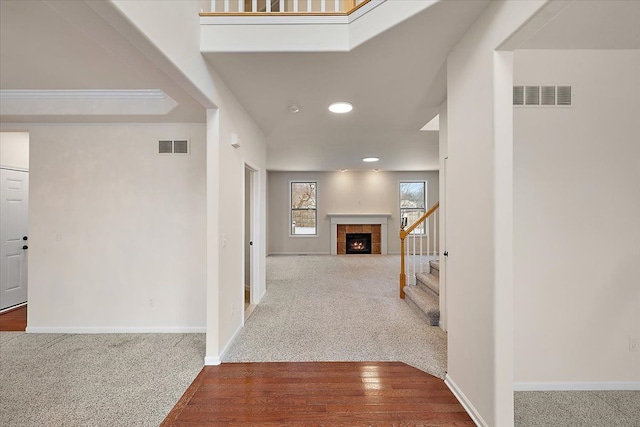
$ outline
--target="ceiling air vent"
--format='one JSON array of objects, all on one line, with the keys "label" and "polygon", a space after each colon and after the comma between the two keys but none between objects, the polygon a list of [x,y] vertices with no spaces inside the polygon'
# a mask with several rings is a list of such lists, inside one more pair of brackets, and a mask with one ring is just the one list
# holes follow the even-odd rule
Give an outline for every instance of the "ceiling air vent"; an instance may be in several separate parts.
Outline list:
[{"label": "ceiling air vent", "polygon": [[557,105],[569,106],[572,105],[572,86],[557,86]]},{"label": "ceiling air vent", "polygon": [[524,103],[524,86],[513,86],[513,105],[523,105]]},{"label": "ceiling air vent", "polygon": [[556,87],[554,86],[541,86],[541,105],[556,105]]},{"label": "ceiling air vent", "polygon": [[540,103],[540,90],[539,86],[526,86],[525,89],[525,93],[526,97],[525,102],[526,105],[539,105]]},{"label": "ceiling air vent", "polygon": [[178,140],[158,140],[158,154],[166,154],[185,155],[189,154],[189,149],[190,145],[188,139],[182,139]]}]

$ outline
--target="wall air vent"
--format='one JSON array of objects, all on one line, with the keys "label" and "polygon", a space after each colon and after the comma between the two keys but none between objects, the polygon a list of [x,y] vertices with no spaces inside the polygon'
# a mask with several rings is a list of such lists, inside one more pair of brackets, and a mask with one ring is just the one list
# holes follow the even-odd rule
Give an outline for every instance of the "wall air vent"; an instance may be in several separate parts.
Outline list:
[{"label": "wall air vent", "polygon": [[556,87],[554,86],[541,86],[541,105],[556,105]]},{"label": "wall air vent", "polygon": [[528,105],[539,105],[540,103],[540,90],[539,86],[526,86],[525,89],[525,104]]},{"label": "wall air vent", "polygon": [[569,106],[572,105],[572,86],[557,86],[557,105]]},{"label": "wall air vent", "polygon": [[174,153],[177,154],[188,154],[188,140],[175,140],[174,143]]},{"label": "wall air vent", "polygon": [[177,140],[158,140],[158,154],[188,155],[190,151],[190,145],[188,139],[181,139]]},{"label": "wall air vent", "polygon": [[513,106],[572,106],[572,86],[563,86],[547,85],[541,86],[529,85],[525,86],[517,85],[513,87]]},{"label": "wall air vent", "polygon": [[513,86],[513,105],[524,105],[524,86]]},{"label": "wall air vent", "polygon": [[160,140],[158,144],[158,153],[161,154],[171,154],[173,151],[173,141],[169,140]]}]

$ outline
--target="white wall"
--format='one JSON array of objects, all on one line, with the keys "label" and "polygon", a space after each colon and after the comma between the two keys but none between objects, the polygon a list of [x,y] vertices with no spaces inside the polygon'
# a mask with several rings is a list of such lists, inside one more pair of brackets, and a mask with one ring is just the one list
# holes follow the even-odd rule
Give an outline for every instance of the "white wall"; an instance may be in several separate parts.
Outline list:
[{"label": "white wall", "polygon": [[[424,180],[428,182],[427,195],[427,208],[439,200],[438,171],[426,172],[357,172],[353,171],[339,172],[272,172],[268,174],[268,190],[269,206],[268,219],[269,235],[268,254],[307,253],[330,254],[331,223],[327,213],[391,213],[388,224],[388,254],[400,253],[399,228],[399,181]],[[310,237],[290,236],[289,191],[289,184],[291,180],[317,181],[318,225],[318,235]]]},{"label": "white wall", "polygon": [[496,258],[496,230],[505,225],[496,222],[496,213],[503,201],[496,198],[496,164],[495,159],[496,135],[504,133],[501,126],[511,126],[510,116],[503,121],[494,118],[494,111],[510,98],[495,100],[495,93],[504,82],[494,80],[495,49],[539,8],[544,2],[492,2],[447,58],[448,104],[448,156],[446,213],[447,227],[447,290],[448,368],[447,381],[467,405],[480,425],[495,426],[508,426],[513,424],[513,399],[511,375],[513,353],[510,344],[513,338],[507,321],[498,323],[497,301],[503,302],[509,290],[496,287],[500,259]]},{"label": "white wall", "polygon": [[[167,124],[139,125],[135,124],[93,125],[30,125],[30,200],[29,299],[28,332],[204,331],[206,282],[205,257],[205,125]],[[187,156],[161,156],[157,154],[157,140],[167,138],[190,138],[192,153]]]},{"label": "white wall", "polygon": [[[205,363],[216,364],[243,324],[243,249],[244,166],[246,162],[258,171],[260,185],[257,190],[259,198],[256,215],[260,218],[259,233],[255,240],[257,255],[261,262],[256,273],[260,297],[265,292],[266,284],[264,263],[266,243],[266,139],[264,135],[200,52],[199,1],[163,1],[150,8],[147,1],[117,0],[111,2],[99,2],[91,6],[129,38],[131,42],[196,99],[207,107],[207,194],[206,259],[207,281],[207,345]],[[243,146],[237,150],[230,145],[232,132],[238,134]],[[132,30],[126,23],[132,23],[138,32]]]},{"label": "white wall", "polygon": [[17,168],[23,170],[29,170],[29,132],[0,132],[0,166]]},{"label": "white wall", "polygon": [[640,352],[629,353],[629,336],[640,337],[640,276],[637,269],[640,256],[640,104],[640,50],[581,51],[515,51],[514,84],[571,84],[573,88],[573,106],[569,108],[514,108],[515,193],[515,379],[520,388],[601,388],[610,383],[640,382]]}]

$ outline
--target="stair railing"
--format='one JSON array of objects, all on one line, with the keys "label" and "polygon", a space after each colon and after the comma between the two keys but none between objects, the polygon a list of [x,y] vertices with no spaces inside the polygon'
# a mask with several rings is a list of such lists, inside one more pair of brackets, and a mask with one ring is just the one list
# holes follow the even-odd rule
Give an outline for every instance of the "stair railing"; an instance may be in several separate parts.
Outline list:
[{"label": "stair railing", "polygon": [[[415,284],[416,278],[416,274],[424,272],[426,267],[431,259],[436,257],[438,253],[437,230],[437,225],[439,202],[436,202],[430,209],[411,225],[407,227],[406,218],[401,218],[401,227],[399,235],[401,242],[401,255],[400,284],[400,298],[404,299],[405,295],[404,288],[407,284],[407,272],[409,272],[410,284]],[[423,248],[424,239],[426,242],[426,256],[424,255]],[[422,225],[424,225],[419,229],[423,232],[414,232]],[[418,240],[418,244],[416,246],[416,240]],[[408,244],[411,240],[412,245]]]},{"label": "stair railing", "polygon": [[356,10],[371,0],[201,0],[201,9],[204,14],[256,14],[260,15],[273,14],[348,14]]}]

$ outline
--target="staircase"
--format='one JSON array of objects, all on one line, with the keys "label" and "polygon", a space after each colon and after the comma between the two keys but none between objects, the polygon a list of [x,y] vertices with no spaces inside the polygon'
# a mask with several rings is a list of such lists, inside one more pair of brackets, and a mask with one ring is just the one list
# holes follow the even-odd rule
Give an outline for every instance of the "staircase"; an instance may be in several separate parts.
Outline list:
[{"label": "staircase", "polygon": [[405,285],[404,289],[405,297],[405,301],[415,310],[424,317],[426,321],[432,324],[432,326],[438,326],[435,318],[439,319],[439,261],[429,261],[429,272],[421,273],[416,273],[416,285]]}]

